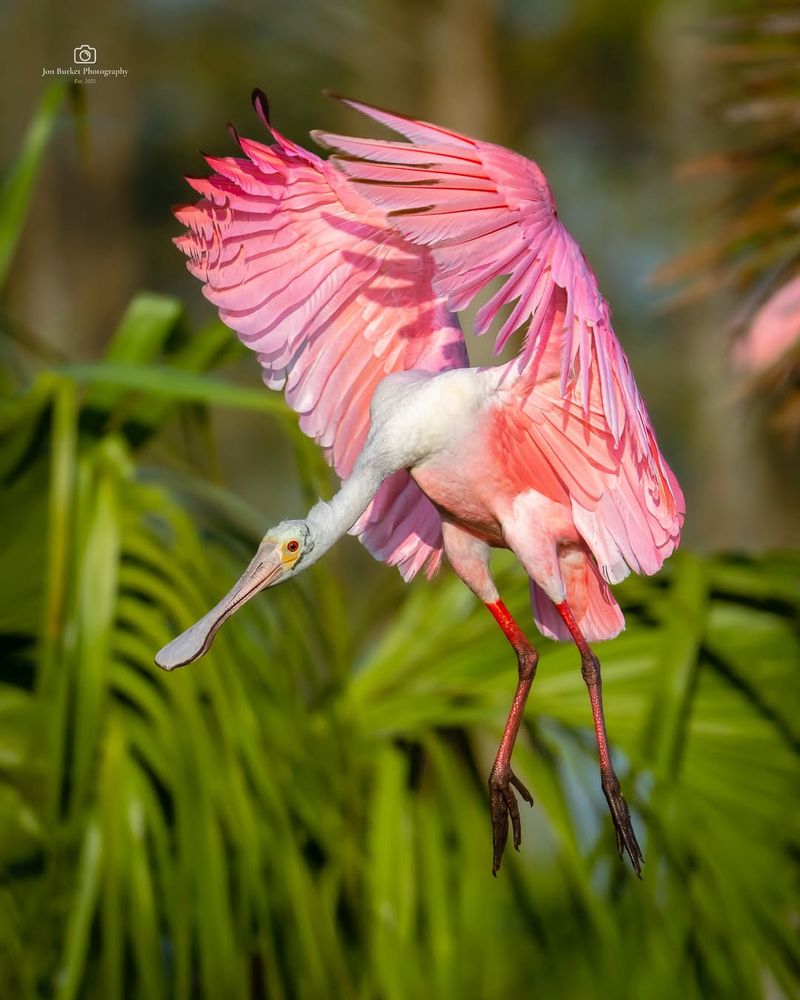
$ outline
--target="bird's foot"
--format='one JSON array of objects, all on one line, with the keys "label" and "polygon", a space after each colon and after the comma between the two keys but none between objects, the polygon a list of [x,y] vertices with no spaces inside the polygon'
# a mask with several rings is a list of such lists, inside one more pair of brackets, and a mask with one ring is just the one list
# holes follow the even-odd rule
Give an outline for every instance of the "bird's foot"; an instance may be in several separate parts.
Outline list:
[{"label": "bird's foot", "polygon": [[606,774],[601,774],[601,783],[611,814],[615,829],[618,851],[621,858],[627,853],[635,873],[641,879],[641,865],[644,861],[642,853],[635,834],[628,807],[617,778],[613,771]]},{"label": "bird's foot", "polygon": [[509,817],[511,821],[514,849],[519,850],[521,842],[521,824],[517,800],[513,789],[515,789],[526,802],[533,806],[533,796],[516,776],[508,765],[493,768],[489,778],[490,805],[493,831],[493,858],[492,873],[495,877],[500,867],[508,836]]}]

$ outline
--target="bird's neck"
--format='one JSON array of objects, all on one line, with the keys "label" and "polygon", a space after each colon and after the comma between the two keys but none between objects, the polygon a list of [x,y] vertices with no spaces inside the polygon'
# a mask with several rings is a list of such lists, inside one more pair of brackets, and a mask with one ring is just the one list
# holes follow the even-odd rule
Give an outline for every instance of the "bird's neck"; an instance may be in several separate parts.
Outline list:
[{"label": "bird's neck", "polygon": [[308,513],[306,521],[315,545],[307,558],[303,562],[307,565],[317,561],[340,538],[354,525],[376,494],[385,476],[382,472],[365,464],[357,463],[352,475],[343,483],[340,489],[330,501],[319,501]]}]

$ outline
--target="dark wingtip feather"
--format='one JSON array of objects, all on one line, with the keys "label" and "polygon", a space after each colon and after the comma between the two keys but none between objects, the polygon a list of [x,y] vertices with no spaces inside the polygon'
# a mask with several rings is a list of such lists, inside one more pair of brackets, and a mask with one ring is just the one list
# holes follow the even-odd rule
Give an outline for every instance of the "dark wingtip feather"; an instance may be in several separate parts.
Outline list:
[{"label": "dark wingtip feather", "polygon": [[267,128],[271,128],[270,109],[269,102],[267,94],[259,88],[254,88],[251,95],[251,101],[254,109]]},{"label": "dark wingtip feather", "polygon": [[432,204],[428,205],[408,208],[396,209],[387,212],[387,217],[397,217],[407,215],[413,215],[420,214],[431,211],[436,207]]},{"label": "dark wingtip feather", "polygon": [[233,140],[240,149],[241,147],[240,137],[236,126],[232,122],[228,122],[226,127]]}]

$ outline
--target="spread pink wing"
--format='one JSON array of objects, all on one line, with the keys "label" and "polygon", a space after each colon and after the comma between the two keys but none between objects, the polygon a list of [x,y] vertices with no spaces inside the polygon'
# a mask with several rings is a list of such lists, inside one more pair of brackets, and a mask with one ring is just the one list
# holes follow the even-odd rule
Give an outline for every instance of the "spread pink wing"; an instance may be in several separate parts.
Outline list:
[{"label": "spread pink wing", "polygon": [[[454,311],[463,310],[490,281],[505,275],[502,285],[477,314],[475,332],[484,333],[502,308],[515,304],[497,334],[496,347],[499,351],[513,332],[530,320],[524,348],[515,367],[536,379],[553,376],[552,355],[543,363],[554,333],[559,343],[557,370],[563,396],[588,402],[591,379],[599,380],[603,410],[614,439],[618,441],[628,420],[639,423],[638,396],[624,353],[611,328],[608,308],[580,248],[561,224],[546,180],[537,164],[510,150],[350,100],[343,102],[412,140],[405,142],[360,139],[315,132],[314,137],[340,154],[334,159],[346,174],[360,182],[359,190],[372,204],[387,212],[387,220],[411,242],[431,246],[436,267],[435,286]],[[566,310],[560,329],[553,329],[551,300],[558,287],[566,291]]]},{"label": "spread pink wing", "polygon": [[498,369],[497,388],[510,405],[525,412],[520,439],[528,449],[521,462],[532,490],[545,478],[556,478],[571,499],[576,523],[608,581],[620,580],[630,568],[652,574],[677,544],[685,506],[679,485],[659,451],[644,404],[638,392],[625,355],[611,327],[608,306],[579,247],[560,223],[547,182],[536,164],[504,148],[351,100],[344,102],[411,140],[407,142],[353,138],[315,132],[317,140],[337,151],[336,162],[370,202],[387,213],[387,220],[410,241],[430,247],[436,266],[434,286],[453,310],[461,310],[493,279],[504,278],[498,290],[476,315],[476,333],[484,333],[503,307],[511,308],[497,335],[497,350],[517,328],[528,322],[524,346],[517,358]]},{"label": "spread pink wing", "polygon": [[[188,257],[188,269],[204,283],[204,293],[219,309],[221,318],[259,358],[267,386],[284,389],[287,402],[300,414],[300,428],[323,446],[326,457],[343,480],[348,476],[363,445],[369,427],[369,405],[376,385],[390,372],[415,368],[434,372],[468,364],[459,323],[432,289],[433,262],[427,248],[415,247],[387,228],[382,216],[349,187],[333,167],[273,131],[275,142],[268,146],[242,138],[238,142],[246,157],[206,158],[214,174],[188,182],[203,197],[198,203],[177,209],[175,215],[190,231],[174,241]],[[431,574],[440,563],[442,548],[440,515],[404,470],[387,479],[353,530],[375,556],[398,567],[407,580],[425,565]],[[264,107],[258,98],[257,108],[266,122]]]}]

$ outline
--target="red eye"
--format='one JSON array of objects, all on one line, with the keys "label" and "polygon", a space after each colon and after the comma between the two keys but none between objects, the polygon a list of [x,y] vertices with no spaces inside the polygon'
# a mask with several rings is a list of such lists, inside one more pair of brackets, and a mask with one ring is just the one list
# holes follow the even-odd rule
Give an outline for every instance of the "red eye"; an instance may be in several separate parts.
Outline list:
[{"label": "red eye", "polygon": [[287,545],[287,551],[291,553],[297,552],[299,548],[299,542],[295,540],[291,540]]}]

